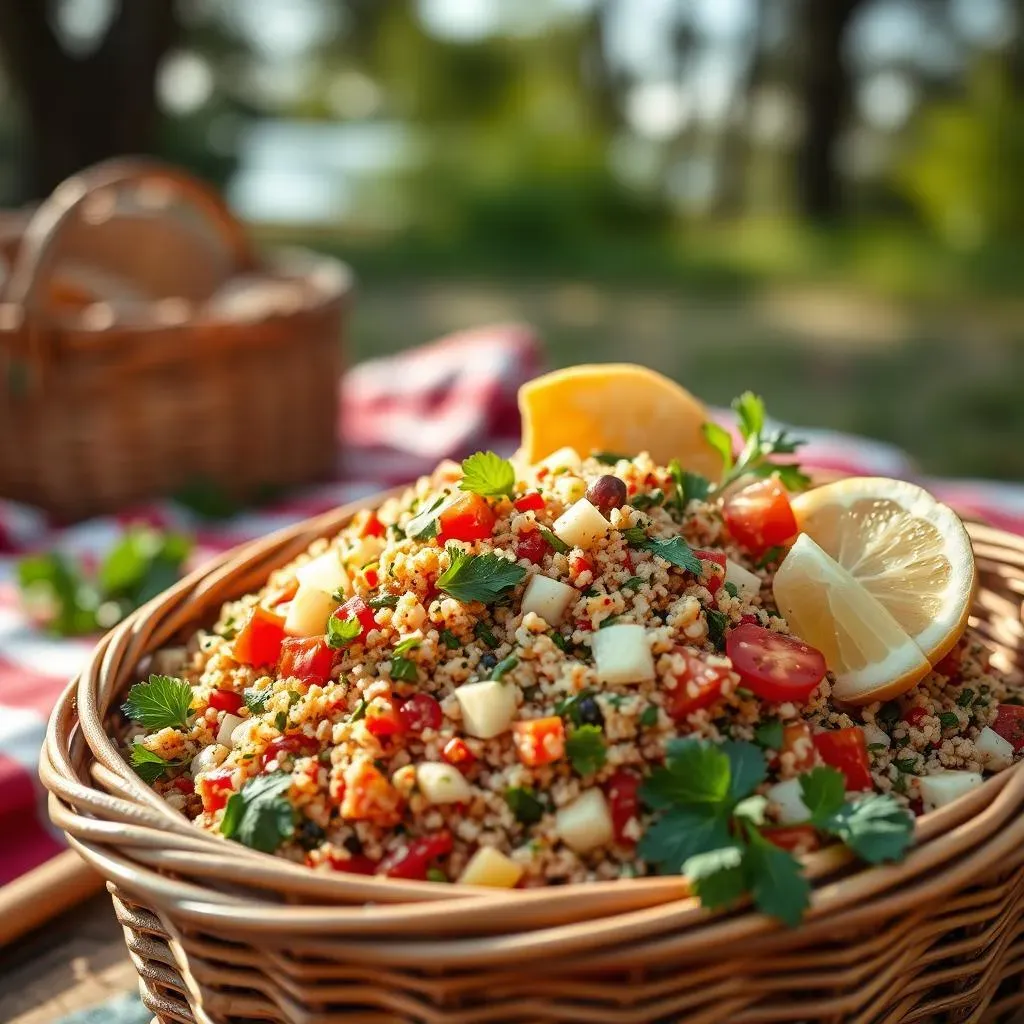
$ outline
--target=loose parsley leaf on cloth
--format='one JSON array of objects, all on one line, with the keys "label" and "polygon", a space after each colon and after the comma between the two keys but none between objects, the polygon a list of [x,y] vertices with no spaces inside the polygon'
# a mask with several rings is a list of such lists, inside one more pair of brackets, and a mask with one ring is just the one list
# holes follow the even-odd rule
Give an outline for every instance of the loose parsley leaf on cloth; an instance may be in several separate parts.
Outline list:
[{"label": "loose parsley leaf on cloth", "polygon": [[504,796],[507,803],[516,818],[521,824],[528,825],[538,822],[543,816],[545,812],[544,804],[538,799],[532,789],[525,787],[513,787],[506,790]]},{"label": "loose parsley leaf on cloth", "polygon": [[[732,740],[719,744],[689,738],[673,740],[668,746],[665,766],[652,772],[639,794],[656,816],[637,846],[640,856],[662,871],[686,873],[697,896],[710,908],[729,906],[748,892],[759,909],[791,926],[798,923],[810,900],[810,886],[803,875],[799,859],[771,842],[768,834],[761,831],[766,823],[767,799],[755,792],[768,776],[764,753],[752,743]],[[833,768],[818,768],[800,777],[802,796],[810,811],[809,825],[844,842],[852,851],[869,863],[900,859],[912,839],[912,818],[891,797],[873,794],[846,802],[843,775]],[[781,743],[781,736],[768,735],[761,742]],[[781,731],[781,723],[774,722],[770,732]]]},{"label": "loose parsley leaf on cloth", "polygon": [[704,436],[723,457],[724,469],[722,479],[710,493],[720,493],[744,476],[764,477],[777,476],[788,490],[802,490],[811,480],[793,463],[779,464],[773,461],[776,455],[792,455],[804,441],[790,437],[785,430],[766,430],[764,401],[749,390],[733,401],[732,407],[736,414],[739,428],[744,444],[738,456],[734,458],[731,437],[727,430],[714,422],[704,423]]},{"label": "loose parsley leaf on cloth", "polygon": [[516,473],[511,463],[490,450],[473,454],[462,462],[463,478],[459,485],[461,490],[475,493],[482,496],[495,498],[512,495],[516,479]]},{"label": "loose parsley leaf on cloth", "polygon": [[701,564],[699,559],[683,538],[677,537],[661,540],[645,538],[641,543],[633,545],[651,552],[679,568],[697,575],[701,574]]},{"label": "loose parsley leaf on cloth", "polygon": [[343,618],[333,614],[327,621],[326,643],[333,649],[342,649],[359,637],[362,630],[362,626],[358,619],[354,616]]},{"label": "loose parsley leaf on cloth", "polygon": [[504,593],[521,582],[528,571],[515,563],[492,552],[479,555],[473,555],[465,552],[452,544],[445,548],[450,559],[450,567],[437,578],[437,587],[459,601],[465,603],[477,601],[487,604],[493,603]]},{"label": "loose parsley leaf on cloth", "polygon": [[132,747],[130,757],[131,763],[136,772],[145,783],[152,786],[164,773],[168,768],[181,766],[183,762],[167,760],[145,747],[140,742],[135,742]]},{"label": "loose parsley leaf on cloth", "polygon": [[592,775],[605,765],[607,755],[602,730],[597,726],[587,724],[573,729],[567,737],[565,747],[567,755],[575,771],[582,776]]},{"label": "loose parsley leaf on cloth", "polygon": [[291,783],[291,775],[282,771],[255,777],[247,781],[239,792],[231,795],[227,801],[220,830],[227,838],[236,840],[251,848],[271,854],[294,833],[295,811],[285,795]]},{"label": "loose parsley leaf on cloth", "polygon": [[185,681],[167,676],[151,674],[148,682],[132,685],[122,709],[127,716],[150,731],[166,728],[184,728],[188,723],[189,711],[193,696],[191,686]]}]

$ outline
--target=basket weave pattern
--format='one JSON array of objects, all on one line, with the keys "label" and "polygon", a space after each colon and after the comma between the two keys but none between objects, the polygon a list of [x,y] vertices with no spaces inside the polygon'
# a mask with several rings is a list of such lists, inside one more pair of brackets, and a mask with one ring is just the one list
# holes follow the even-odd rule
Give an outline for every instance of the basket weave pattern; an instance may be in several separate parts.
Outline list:
[{"label": "basket weave pattern", "polygon": [[[916,845],[902,864],[864,870],[836,847],[807,858],[814,899],[803,927],[790,932],[746,906],[718,916],[702,911],[680,877],[658,878],[509,892],[313,872],[200,832],[139,781],[106,734],[105,721],[149,652],[209,620],[222,601],[260,586],[269,571],[293,558],[315,538],[335,532],[360,508],[377,504],[379,497],[338,510],[239,549],[169,590],[104,637],[83,676],[64,695],[50,722],[41,771],[51,795],[51,815],[79,852],[107,878],[147,1005],[161,1024],[244,1024],[256,1020],[287,1024],[339,1024],[350,1021],[498,1022],[527,1021],[631,1022],[914,1021],[985,1021],[1021,1019],[1024,1007],[1024,765],[1003,772],[964,798],[917,821]],[[1020,676],[1024,666],[1024,542],[985,526],[971,525],[981,583],[972,622],[994,651],[994,668]]]}]

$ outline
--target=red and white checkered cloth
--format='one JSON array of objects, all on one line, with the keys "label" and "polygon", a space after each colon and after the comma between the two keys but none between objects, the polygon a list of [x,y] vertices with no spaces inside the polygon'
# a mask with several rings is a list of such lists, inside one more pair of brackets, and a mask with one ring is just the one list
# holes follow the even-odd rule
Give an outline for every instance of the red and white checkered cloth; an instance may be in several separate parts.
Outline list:
[{"label": "red and white checkered cloth", "polygon": [[[379,489],[410,480],[446,457],[459,458],[484,446],[509,454],[519,441],[516,389],[541,369],[541,346],[533,333],[522,327],[492,327],[466,332],[396,356],[367,362],[350,371],[341,385],[342,432],[346,440],[343,472],[334,483],[308,489],[280,503],[216,524],[201,521],[181,506],[165,502],[59,529],[33,510],[0,501],[0,886],[55,855],[62,847],[61,837],[48,823],[43,792],[35,772],[47,716],[59,692],[83,664],[92,646],[88,639],[60,640],[40,633],[20,614],[14,580],[19,555],[56,548],[73,556],[101,557],[129,522],[140,521],[187,531],[198,539],[192,566],[232,546]],[[805,464],[860,474],[915,477],[914,466],[904,454],[890,446],[860,438],[801,428],[797,433],[810,441],[800,458]],[[1024,486],[971,482],[924,481],[940,496],[1005,528],[1024,533]]]}]

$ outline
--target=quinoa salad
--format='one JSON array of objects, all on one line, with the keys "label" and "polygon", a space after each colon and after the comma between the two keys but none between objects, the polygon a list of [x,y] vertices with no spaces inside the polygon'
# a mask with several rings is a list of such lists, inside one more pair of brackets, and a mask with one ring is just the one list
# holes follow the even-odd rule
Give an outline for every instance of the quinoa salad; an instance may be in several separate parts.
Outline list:
[{"label": "quinoa salad", "polygon": [[[825,843],[842,840],[867,861],[897,859],[911,842],[913,816],[943,805],[1019,759],[1024,740],[1024,709],[968,629],[914,687],[893,698],[857,704],[838,699],[823,653],[794,636],[773,599],[773,579],[797,531],[787,493],[794,467],[742,480],[741,502],[675,463],[657,465],[650,456],[562,450],[528,467],[487,452],[445,465],[271,574],[262,590],[225,604],[215,625],[153,655],[149,680],[131,688],[119,728],[126,754],[144,781],[199,828],[312,868],[435,882],[530,887],[683,871],[700,882],[742,864],[746,875],[723,897],[704,884],[705,903],[723,903],[756,886],[757,865],[776,855],[791,863]],[[719,838],[702,846],[690,839],[707,820]],[[785,920],[794,915],[768,896],[757,903]]]}]

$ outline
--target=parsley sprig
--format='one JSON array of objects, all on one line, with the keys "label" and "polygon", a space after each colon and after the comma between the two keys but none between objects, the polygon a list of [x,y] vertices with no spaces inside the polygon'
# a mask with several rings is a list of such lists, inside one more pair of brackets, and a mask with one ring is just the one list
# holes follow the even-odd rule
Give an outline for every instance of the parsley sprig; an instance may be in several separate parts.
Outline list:
[{"label": "parsley sprig", "polygon": [[732,407],[737,416],[739,430],[745,444],[734,460],[731,435],[726,429],[713,422],[706,423],[703,428],[705,437],[723,458],[724,470],[722,479],[710,493],[720,493],[744,476],[766,477],[775,475],[788,490],[801,490],[808,486],[810,479],[795,463],[778,463],[773,461],[775,456],[794,454],[804,441],[790,437],[785,430],[765,430],[765,406],[762,398],[748,391],[733,401]]},{"label": "parsley sprig", "polygon": [[185,762],[165,759],[136,741],[132,746],[130,756],[131,763],[137,774],[146,784],[151,786],[164,775],[169,768],[182,766]]},{"label": "parsley sprig", "polygon": [[593,775],[606,763],[607,751],[602,731],[598,726],[587,724],[575,727],[570,732],[565,743],[565,750],[574,770],[581,776]]},{"label": "parsley sprig", "polygon": [[528,571],[515,563],[492,552],[473,556],[454,545],[448,545],[446,550],[450,560],[449,568],[437,578],[437,587],[455,599],[464,603],[479,601],[485,604],[492,604],[504,593],[522,581]]},{"label": "parsley sprig", "polygon": [[[729,741],[717,745],[692,738],[669,743],[665,768],[655,770],[641,789],[641,796],[657,817],[640,842],[639,855],[663,871],[685,873],[703,904],[712,909],[727,906],[749,893],[759,910],[795,927],[810,900],[810,888],[796,856],[772,844],[765,822],[766,798],[754,794],[768,774],[764,753],[752,743]],[[807,824],[839,840],[861,858],[871,864],[901,859],[912,839],[912,819],[891,797],[874,794],[847,801],[842,773],[821,766],[800,777],[802,797],[811,814]]]},{"label": "parsley sprig", "polygon": [[341,617],[336,614],[327,619],[326,644],[333,649],[341,649],[347,646],[358,638],[362,631],[362,625],[354,615]]},{"label": "parsley sprig", "polygon": [[183,680],[163,675],[151,674],[148,682],[134,684],[129,691],[122,709],[126,715],[150,731],[166,728],[185,728],[188,723],[193,694],[190,685]]},{"label": "parsley sprig", "polygon": [[461,490],[478,494],[485,497],[495,498],[512,496],[516,480],[516,474],[512,464],[492,451],[483,451],[471,455],[462,462],[463,478],[459,486]]},{"label": "parsley sprig", "polygon": [[287,839],[293,835],[295,826],[295,810],[285,795],[292,781],[290,773],[277,772],[255,777],[247,781],[238,793],[233,793],[227,801],[220,830],[227,838],[236,840],[251,848],[265,852],[273,852]]}]

